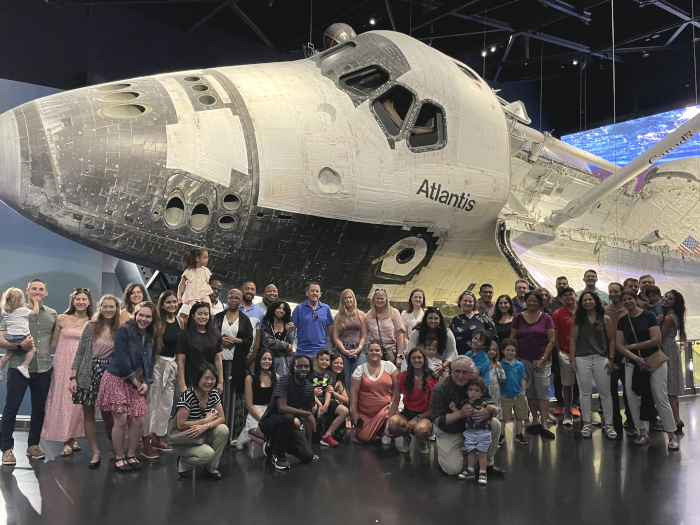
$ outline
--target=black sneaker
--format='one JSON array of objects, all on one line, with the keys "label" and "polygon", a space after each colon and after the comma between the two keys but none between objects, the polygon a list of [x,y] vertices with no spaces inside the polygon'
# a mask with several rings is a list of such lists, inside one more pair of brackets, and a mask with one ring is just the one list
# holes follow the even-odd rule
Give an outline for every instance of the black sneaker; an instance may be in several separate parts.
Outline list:
[{"label": "black sneaker", "polygon": [[499,468],[494,465],[488,465],[486,471],[489,476],[498,477],[504,477],[506,473],[503,469]]},{"label": "black sneaker", "polygon": [[272,455],[272,450],[270,440],[266,438],[264,441],[262,449],[263,453],[265,457],[271,457]]},{"label": "black sneaker", "polygon": [[541,424],[535,424],[528,426],[525,431],[530,434],[537,435],[538,433],[539,435],[542,428]]},{"label": "black sneaker", "polygon": [[650,425],[653,430],[656,431],[663,432],[664,430],[662,422],[657,418],[651,421],[650,420]]},{"label": "black sneaker", "polygon": [[290,465],[288,461],[287,462],[286,457],[282,457],[278,458],[275,454],[272,457],[273,464],[276,469],[281,470],[285,470],[290,469]]},{"label": "black sneaker", "polygon": [[555,435],[549,430],[547,429],[541,428],[539,433],[541,437],[551,439],[555,439]]},{"label": "black sneaker", "polygon": [[500,435],[499,438],[499,445],[504,443],[505,441],[505,437],[504,435]]},{"label": "black sneaker", "polygon": [[519,444],[524,445],[529,445],[529,443],[526,439],[524,435],[522,433],[515,435],[514,441]]},{"label": "black sneaker", "polygon": [[465,470],[460,473],[457,476],[459,480],[474,481],[476,478],[476,474],[474,470]]}]

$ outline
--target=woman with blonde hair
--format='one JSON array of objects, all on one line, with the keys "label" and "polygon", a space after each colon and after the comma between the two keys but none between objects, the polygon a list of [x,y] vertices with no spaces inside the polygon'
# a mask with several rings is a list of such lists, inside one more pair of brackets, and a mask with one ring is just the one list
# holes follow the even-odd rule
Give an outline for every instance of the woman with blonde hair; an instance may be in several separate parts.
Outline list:
[{"label": "woman with blonde hair", "polygon": [[[87,323],[83,331],[72,366],[69,387],[74,404],[82,406],[85,434],[93,452],[92,458],[89,464],[89,468],[97,468],[100,464],[100,452],[97,441],[95,417],[95,403],[97,398],[102,377],[107,366],[111,361],[114,348],[114,337],[120,325],[119,312],[119,302],[115,296],[107,294],[102,297],[98,303],[97,310],[91,321]],[[106,411],[101,413],[107,435],[111,442],[111,433],[113,425],[113,418],[110,412]]]},{"label": "woman with blonde hair", "polygon": [[405,336],[405,328],[403,320],[399,311],[390,305],[387,290],[380,288],[376,288],[372,296],[371,307],[363,322],[363,331],[368,334],[369,340],[379,343],[382,348],[383,358],[390,361],[399,367],[402,365]]},{"label": "woman with blonde hair", "polygon": [[334,319],[332,335],[334,346],[342,355],[345,373],[347,392],[351,387],[351,376],[355,369],[367,362],[363,349],[367,334],[364,324],[365,314],[358,309],[355,294],[351,289],[344,289],[341,294],[337,313]]}]

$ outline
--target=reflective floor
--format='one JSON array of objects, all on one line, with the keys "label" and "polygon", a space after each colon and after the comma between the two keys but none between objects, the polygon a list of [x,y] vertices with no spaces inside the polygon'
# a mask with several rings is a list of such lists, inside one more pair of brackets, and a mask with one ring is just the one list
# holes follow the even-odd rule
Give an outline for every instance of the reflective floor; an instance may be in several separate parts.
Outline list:
[{"label": "reflective floor", "polygon": [[24,455],[27,433],[16,432],[17,466],[0,468],[0,518],[11,524],[117,524],[132,523],[177,525],[186,523],[305,524],[449,524],[480,523],[623,524],[632,523],[676,525],[700,523],[700,447],[698,443],[700,397],[681,400],[682,417],[686,424],[680,452],[667,452],[665,434],[653,432],[651,444],[639,449],[626,438],[609,443],[597,428],[589,441],[580,437],[578,424],[572,431],[557,425],[555,442],[544,442],[535,436],[527,447],[513,443],[510,423],[506,443],[497,454],[496,465],[507,470],[505,479],[491,478],[485,488],[444,475],[438,467],[434,444],[428,457],[420,456],[415,447],[410,456],[402,456],[395,446],[355,445],[348,440],[335,450],[315,448],[321,459],[305,466],[293,462],[291,471],[277,472],[259,452],[252,460],[247,451],[226,450],[221,467],[224,479],[218,483],[200,478],[181,480],[177,478],[174,453],[147,464],[139,473],[116,473],[108,458],[106,437],[102,434],[103,465],[95,471],[87,468],[90,457],[86,440],[78,440],[84,450],[67,459],[59,456],[61,443],[41,442],[47,453],[47,461],[30,463]]}]

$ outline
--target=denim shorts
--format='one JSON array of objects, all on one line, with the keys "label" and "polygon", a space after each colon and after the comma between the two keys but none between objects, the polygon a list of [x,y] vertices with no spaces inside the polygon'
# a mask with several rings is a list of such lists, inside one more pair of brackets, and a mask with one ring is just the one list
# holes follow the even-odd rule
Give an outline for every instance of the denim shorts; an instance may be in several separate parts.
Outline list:
[{"label": "denim shorts", "polygon": [[492,441],[491,430],[487,429],[480,430],[466,430],[463,434],[465,438],[464,444],[469,452],[473,451],[474,449],[486,453]]}]

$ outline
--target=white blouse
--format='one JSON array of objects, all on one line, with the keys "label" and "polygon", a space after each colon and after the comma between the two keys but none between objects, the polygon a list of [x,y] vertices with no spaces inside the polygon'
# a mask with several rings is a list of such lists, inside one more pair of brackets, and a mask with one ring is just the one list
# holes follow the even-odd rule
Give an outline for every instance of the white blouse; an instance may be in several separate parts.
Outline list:
[{"label": "white blouse", "polygon": [[[240,315],[233,324],[229,324],[225,316],[223,320],[221,335],[226,336],[237,337],[239,326]],[[222,348],[222,360],[232,360],[234,352],[233,347],[229,348]]]},{"label": "white blouse", "polygon": [[363,372],[370,381],[375,382],[381,377],[383,372],[385,372],[390,375],[394,373],[397,369],[395,365],[388,361],[381,361],[381,371],[376,378],[371,376],[369,373],[367,363],[363,364],[361,367],[357,367],[352,374],[352,378],[358,380],[362,379]]}]

